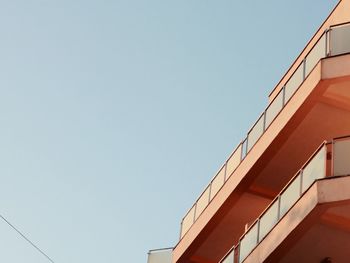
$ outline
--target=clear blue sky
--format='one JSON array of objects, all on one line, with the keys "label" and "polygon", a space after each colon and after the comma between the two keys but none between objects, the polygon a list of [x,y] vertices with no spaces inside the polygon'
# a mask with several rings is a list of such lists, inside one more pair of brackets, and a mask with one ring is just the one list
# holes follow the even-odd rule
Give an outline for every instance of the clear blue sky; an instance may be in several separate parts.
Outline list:
[{"label": "clear blue sky", "polygon": [[[0,3],[0,212],[58,263],[130,262],[134,263],[145,262],[148,249],[172,246],[178,241],[180,221],[214,174],[266,106],[269,93],[334,6],[336,1],[275,0],[263,1],[122,0],[108,1],[8,0]],[[49,262],[0,220],[0,262],[15,263],[34,263]]]}]

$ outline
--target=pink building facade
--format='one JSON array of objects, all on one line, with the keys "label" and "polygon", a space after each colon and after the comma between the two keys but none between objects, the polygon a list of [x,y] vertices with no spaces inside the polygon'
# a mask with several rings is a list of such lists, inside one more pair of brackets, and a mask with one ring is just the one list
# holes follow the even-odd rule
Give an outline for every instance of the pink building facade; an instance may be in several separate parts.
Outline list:
[{"label": "pink building facade", "polygon": [[[225,162],[197,200],[184,217],[181,223],[180,240],[173,249],[162,251],[150,251],[149,263],[193,263],[304,262],[349,262],[350,252],[350,204],[350,145],[350,0],[341,0],[270,94],[268,106]],[[162,261],[161,254],[167,258]]]}]

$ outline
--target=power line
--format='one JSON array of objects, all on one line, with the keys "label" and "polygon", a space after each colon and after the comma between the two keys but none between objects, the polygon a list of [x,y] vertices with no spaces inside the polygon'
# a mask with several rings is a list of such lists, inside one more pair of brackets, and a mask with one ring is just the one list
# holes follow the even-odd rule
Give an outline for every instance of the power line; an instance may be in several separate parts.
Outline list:
[{"label": "power line", "polygon": [[23,238],[32,246],[40,253],[50,261],[50,262],[55,263],[51,258],[36,245],[20,231],[13,225],[3,216],[0,213],[0,218],[2,219]]}]

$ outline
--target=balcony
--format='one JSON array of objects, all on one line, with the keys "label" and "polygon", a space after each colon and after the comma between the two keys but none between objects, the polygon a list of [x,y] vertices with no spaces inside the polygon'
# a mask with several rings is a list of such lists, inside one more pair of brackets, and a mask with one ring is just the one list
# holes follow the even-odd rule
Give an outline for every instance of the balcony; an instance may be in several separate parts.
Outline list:
[{"label": "balcony", "polygon": [[230,176],[245,158],[260,138],[283,109],[320,60],[324,58],[350,53],[350,24],[343,24],[341,25],[333,26],[322,35],[286,83],[278,94],[261,115],[253,126],[248,132],[246,138],[242,140],[211,181],[191,208],[184,217],[181,223],[180,239],[182,238],[222,187]]},{"label": "balcony", "polygon": [[[341,184],[350,186],[350,164],[348,160],[350,153],[350,137],[336,138],[330,142],[324,142],[307,162],[277,196],[273,201],[248,229],[240,239],[238,244],[232,248],[220,262],[222,263],[247,262],[276,262],[277,256],[279,262],[320,262],[314,259],[305,260],[305,253],[296,253],[294,257],[290,254],[279,251],[279,248],[290,233],[296,230],[299,224],[307,222],[309,228],[317,224],[318,220],[329,221],[333,226],[341,228],[346,224],[346,240],[348,245],[350,238],[349,232],[350,214],[350,210],[347,203],[350,203],[349,187],[344,189],[338,186],[338,191],[334,192],[334,187],[330,186],[330,193],[327,197],[327,182],[330,178],[341,180]],[[313,256],[321,258],[325,254],[339,257],[340,252],[333,250],[326,246]],[[318,186],[318,193],[314,197],[309,193],[313,185],[319,181],[324,181],[324,185]],[[299,232],[300,240],[306,240],[308,233],[303,232]],[[317,213],[315,206],[322,206],[322,213]],[[305,203],[314,202],[307,210]],[[268,244],[268,248],[263,243],[265,239]],[[280,229],[276,229],[279,224],[283,225]],[[254,254],[254,253],[260,245],[261,249]],[[303,220],[309,215],[309,221]],[[299,259],[294,258],[296,254],[299,255]],[[310,219],[312,213],[316,216]],[[285,226],[287,221],[289,225],[289,228]],[[312,250],[309,243],[308,250]],[[300,209],[302,202],[304,207]],[[287,251],[291,250],[291,244]],[[334,237],[334,233],[329,234]],[[316,239],[311,240],[316,243]],[[333,244],[337,246],[342,244]],[[328,207],[324,206],[328,203]],[[319,237],[323,237],[320,233]]]},{"label": "balcony", "polygon": [[[291,68],[295,68],[291,74],[285,74],[289,77],[280,83],[281,89],[274,91],[273,99],[241,142],[225,162],[181,222],[180,241],[174,252],[174,262],[200,262],[204,259],[208,262],[218,262],[227,249],[238,242],[239,236],[244,230],[244,225],[254,220],[272,200],[323,140],[350,133],[350,124],[347,120],[350,116],[350,92],[346,88],[350,82],[350,26],[347,22],[338,25],[330,26],[318,36],[299,63]],[[234,233],[231,237],[224,235],[228,232]],[[294,145],[303,145],[296,149]],[[244,209],[249,205],[249,209]]]}]

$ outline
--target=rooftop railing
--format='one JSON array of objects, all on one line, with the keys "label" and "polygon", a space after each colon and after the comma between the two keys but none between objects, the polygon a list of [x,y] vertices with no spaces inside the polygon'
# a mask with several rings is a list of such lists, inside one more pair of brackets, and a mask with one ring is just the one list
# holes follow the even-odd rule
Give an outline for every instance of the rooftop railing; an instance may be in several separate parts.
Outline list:
[{"label": "rooftop railing", "polygon": [[248,132],[246,138],[240,142],[236,148],[216,174],[194,204],[188,211],[182,220],[180,234],[180,240],[184,236],[211,201],[223,186],[228,179],[246,157],[254,146],[276,118],[320,60],[327,57],[350,53],[350,22],[333,26],[325,31],[291,76],[286,82],[278,94],[274,99],[267,107],[252,127]]},{"label": "rooftop railing", "polygon": [[[350,164],[348,160],[350,153],[350,136],[335,139],[331,142],[324,142],[290,181],[263,212],[245,232],[241,237],[238,244],[229,250],[226,256],[219,263],[242,263],[257,246],[268,234],[313,184],[316,181],[329,176],[342,176],[350,174]],[[326,158],[331,156],[331,161]]]}]

